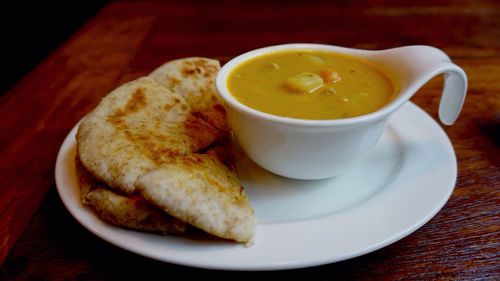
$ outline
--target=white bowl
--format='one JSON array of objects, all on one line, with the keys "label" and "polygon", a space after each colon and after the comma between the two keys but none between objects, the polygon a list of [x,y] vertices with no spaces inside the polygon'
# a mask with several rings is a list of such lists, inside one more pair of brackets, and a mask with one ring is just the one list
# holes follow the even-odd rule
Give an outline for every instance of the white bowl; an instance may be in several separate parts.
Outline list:
[{"label": "white bowl", "polygon": [[[347,169],[371,148],[375,145],[382,135],[389,116],[399,108],[422,86],[434,76],[445,72],[445,84],[439,110],[440,118],[443,123],[450,125],[456,120],[464,102],[468,80],[463,70],[451,62],[447,55],[440,50],[429,46],[411,46],[379,51],[371,51],[316,44],[287,44],[258,49],[243,54],[233,59],[223,66],[216,79],[216,86],[220,95],[225,101],[230,125],[240,145],[250,158],[265,169],[282,176],[299,179],[321,179],[338,175]],[[399,86],[400,92],[392,102],[375,112],[357,117],[331,120],[311,120],[291,118],[273,115],[256,110],[241,103],[228,91],[227,79],[232,70],[243,62],[255,57],[285,50],[322,50],[362,57],[382,66],[390,72],[390,76]]]}]

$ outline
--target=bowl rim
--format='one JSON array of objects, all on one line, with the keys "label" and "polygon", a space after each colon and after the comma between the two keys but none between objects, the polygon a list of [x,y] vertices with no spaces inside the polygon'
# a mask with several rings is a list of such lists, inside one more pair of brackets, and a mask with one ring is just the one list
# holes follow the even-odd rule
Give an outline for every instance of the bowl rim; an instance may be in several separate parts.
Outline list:
[{"label": "bowl rim", "polygon": [[401,93],[397,93],[393,100],[378,110],[367,114],[349,118],[320,120],[310,119],[304,119],[280,116],[260,111],[246,105],[237,100],[230,92],[227,86],[227,79],[232,70],[240,64],[253,58],[270,53],[289,50],[316,50],[331,51],[349,55],[360,56],[364,58],[378,51],[349,48],[332,45],[311,43],[293,43],[287,44],[275,45],[252,50],[235,57],[222,66],[216,77],[216,87],[217,91],[221,97],[230,108],[255,119],[259,119],[281,124],[308,127],[329,127],[358,125],[375,122],[388,116],[405,102],[400,100]]}]

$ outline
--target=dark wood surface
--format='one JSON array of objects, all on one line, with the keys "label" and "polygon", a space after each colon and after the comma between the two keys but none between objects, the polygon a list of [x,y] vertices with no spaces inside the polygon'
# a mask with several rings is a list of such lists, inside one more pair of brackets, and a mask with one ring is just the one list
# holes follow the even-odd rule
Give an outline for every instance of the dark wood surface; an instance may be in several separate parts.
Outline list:
[{"label": "dark wood surface", "polygon": [[[14,87],[0,98],[0,257],[2,263],[0,279],[77,280],[114,279],[150,276],[169,278],[178,273],[185,277],[202,272],[207,277],[238,277],[238,273],[212,271],[183,267],[151,260],[117,248],[92,235],[74,220],[63,206],[55,189],[54,168],[57,151],[66,135],[79,119],[96,105],[101,97],[120,84],[147,73],[162,63],[171,59],[190,56],[208,56],[225,61],[238,54],[259,47],[290,42],[314,42],[368,49],[379,49],[416,44],[432,45],[444,50],[469,75],[469,91],[462,114],[455,125],[444,128],[455,148],[458,162],[458,178],[455,190],[447,204],[432,220],[414,233],[398,242],[368,255],[342,262],[311,268],[272,273],[294,278],[297,273],[306,273],[311,279],[398,279],[431,280],[435,279],[486,280],[500,280],[500,5],[498,1],[435,1],[305,1],[262,3],[253,1],[235,2],[180,2],[152,3],[118,2],[109,4],[55,52]],[[442,82],[442,78],[436,78],[420,90],[412,100],[437,120],[437,110]]]}]

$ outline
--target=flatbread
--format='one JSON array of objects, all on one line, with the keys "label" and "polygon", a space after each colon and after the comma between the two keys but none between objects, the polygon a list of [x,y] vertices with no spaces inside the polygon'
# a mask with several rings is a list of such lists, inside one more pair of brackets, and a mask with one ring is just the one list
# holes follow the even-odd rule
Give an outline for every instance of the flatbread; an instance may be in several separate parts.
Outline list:
[{"label": "flatbread", "polygon": [[152,205],[140,195],[123,195],[109,189],[106,185],[96,181],[81,163],[77,157],[75,160],[76,170],[80,187],[81,196],[82,202],[93,207],[102,219],[114,225],[130,229],[167,234],[181,234],[186,232],[188,225],[184,222],[171,216]]},{"label": "flatbread", "polygon": [[165,163],[172,161],[173,157],[180,155],[187,155],[201,150],[222,138],[228,133],[217,129],[202,119],[191,114],[191,106],[183,97],[164,87],[151,78],[145,77],[128,83],[109,93],[92,112],[87,115],[80,125],[77,133],[78,153],[83,164],[97,179],[122,192],[130,194],[135,192],[135,182],[137,177]]},{"label": "flatbread", "polygon": [[216,60],[198,57],[194,57],[170,61],[161,66],[153,71],[149,76],[167,88],[187,99],[192,106],[192,113],[206,121],[215,127],[224,131],[228,130],[225,110],[223,106],[223,101],[216,92],[215,81],[216,75],[220,68],[220,63]]},{"label": "flatbread", "polygon": [[137,185],[142,195],[149,201],[174,216],[207,232],[223,238],[231,239],[245,243],[251,241],[255,233],[255,227],[256,223],[253,211],[235,173],[210,154],[193,154],[183,157],[176,158],[176,162],[165,165],[142,176],[138,180]]},{"label": "flatbread", "polygon": [[[143,217],[157,218],[155,209],[214,235],[244,243],[250,243],[255,235],[256,222],[254,213],[236,175],[230,149],[226,145],[230,136],[225,111],[215,89],[214,80],[220,65],[217,61],[201,58],[187,58],[166,63],[146,77],[127,83],[108,94],[94,110],[85,117],[77,131],[77,152],[84,168],[99,182],[105,183],[104,187],[94,188],[84,196],[83,201],[92,205],[104,219],[129,228],[163,232],[156,221],[154,226],[145,225]],[[165,232],[170,232],[172,227],[166,225]],[[82,184],[82,191],[87,188]]]}]

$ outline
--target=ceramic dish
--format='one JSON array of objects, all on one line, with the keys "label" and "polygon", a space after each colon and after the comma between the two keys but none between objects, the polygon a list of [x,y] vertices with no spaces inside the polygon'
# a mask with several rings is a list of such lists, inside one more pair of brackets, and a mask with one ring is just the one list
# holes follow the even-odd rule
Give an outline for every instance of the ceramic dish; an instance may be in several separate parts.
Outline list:
[{"label": "ceramic dish", "polygon": [[97,236],[119,247],[144,256],[171,263],[203,268],[237,270],[269,270],[299,268],[325,264],[352,258],[374,251],[397,241],[410,234],[428,221],[443,207],[453,190],[457,173],[456,159],[451,143],[439,125],[423,111],[409,101],[391,117],[379,142],[358,164],[342,175],[332,179],[309,181],[288,179],[266,172],[242,154],[238,160],[238,172],[257,215],[258,223],[255,244],[250,247],[220,240],[204,241],[184,237],[164,236],[122,229],[108,224],[99,219],[93,211],[80,202],[74,164],[76,127],[69,133],[60,150],[57,160],[55,173],[58,192],[64,204],[77,221]]}]

